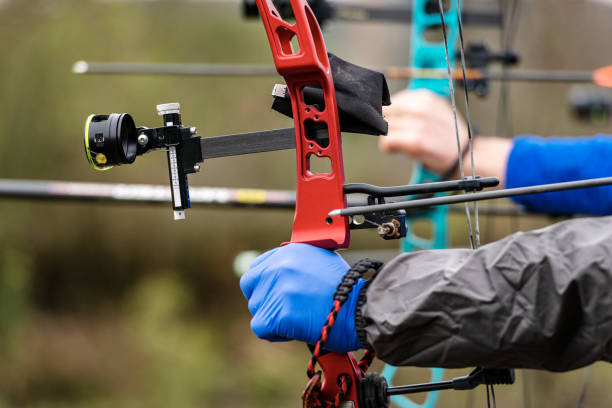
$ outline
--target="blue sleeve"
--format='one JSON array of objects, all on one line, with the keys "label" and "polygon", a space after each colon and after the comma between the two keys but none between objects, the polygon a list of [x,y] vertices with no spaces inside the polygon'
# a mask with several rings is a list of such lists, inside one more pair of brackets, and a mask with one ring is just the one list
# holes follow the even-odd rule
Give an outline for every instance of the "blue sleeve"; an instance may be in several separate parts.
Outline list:
[{"label": "blue sleeve", "polygon": [[[510,188],[541,184],[612,176],[612,135],[598,135],[591,137],[544,138],[533,136],[525,136],[516,138],[508,160],[506,175],[506,187]],[[530,211],[562,215],[580,214],[591,215],[612,215],[612,186],[601,187],[516,197],[512,199]]]}]

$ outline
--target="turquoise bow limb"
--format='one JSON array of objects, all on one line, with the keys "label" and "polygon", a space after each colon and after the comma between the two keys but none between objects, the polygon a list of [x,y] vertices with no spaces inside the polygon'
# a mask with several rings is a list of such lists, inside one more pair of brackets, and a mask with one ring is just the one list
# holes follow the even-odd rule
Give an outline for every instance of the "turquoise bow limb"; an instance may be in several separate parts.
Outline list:
[{"label": "turquoise bow limb", "polygon": [[[404,396],[399,395],[395,396],[391,396],[391,402],[402,408],[432,408],[436,405],[440,391],[434,391],[428,393],[423,403],[419,404]],[[391,386],[394,385],[388,381],[393,378],[397,370],[397,367],[390,365],[386,365],[382,371],[381,375],[385,377]],[[430,368],[431,372],[430,382],[438,382],[443,380],[444,370],[441,368]]]}]

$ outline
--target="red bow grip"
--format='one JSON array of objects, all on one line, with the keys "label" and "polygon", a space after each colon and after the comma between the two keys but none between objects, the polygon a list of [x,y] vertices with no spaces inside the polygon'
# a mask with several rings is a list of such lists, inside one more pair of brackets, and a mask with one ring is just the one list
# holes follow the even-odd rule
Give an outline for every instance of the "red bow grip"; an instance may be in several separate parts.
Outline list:
[{"label": "red bow grip", "polygon": [[[282,19],[271,0],[257,0],[257,6],[265,27],[277,71],[285,80],[291,97],[295,128],[297,167],[296,206],[290,243],[305,243],[328,249],[348,248],[350,236],[347,217],[331,217],[327,214],[334,209],[346,207],[346,199],[343,191],[344,179],[344,169],[342,157],[340,127],[334,86],[329,62],[320,28],[312,11],[305,0],[290,0],[296,24],[290,25]],[[305,104],[303,89],[307,86],[319,86],[324,92],[324,107]],[[329,160],[329,172],[317,173],[311,170],[311,162]],[[295,50],[291,43],[295,36],[299,45],[299,50]],[[326,131],[328,137],[320,137]]]}]

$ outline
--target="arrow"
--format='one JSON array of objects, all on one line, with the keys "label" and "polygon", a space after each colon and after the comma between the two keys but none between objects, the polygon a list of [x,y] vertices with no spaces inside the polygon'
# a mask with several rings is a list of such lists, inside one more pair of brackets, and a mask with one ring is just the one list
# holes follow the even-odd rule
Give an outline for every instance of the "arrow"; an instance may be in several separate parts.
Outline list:
[{"label": "arrow", "polygon": [[[164,75],[197,76],[252,77],[267,77],[278,76],[275,67],[267,65],[239,64],[178,63],[98,62],[78,61],[72,66],[72,72],[76,74],[131,75]],[[591,71],[585,70],[523,70],[513,69],[493,71],[485,71],[478,69],[466,69],[466,80],[482,80],[528,82],[557,82],[590,83],[603,87],[612,87],[612,64]],[[445,69],[420,69],[398,66],[371,68],[382,73],[389,79],[412,79],[416,78],[433,79],[445,79],[449,75]],[[453,70],[452,77],[456,80],[463,80],[463,75],[460,70]]]},{"label": "arrow", "polygon": [[612,185],[612,177],[605,177],[582,180],[556,183],[490,191],[479,192],[468,194],[462,194],[397,202],[338,209],[333,210],[328,214],[331,216],[352,216],[369,214],[375,212],[404,209],[405,210],[430,207],[432,206],[453,204],[512,197],[532,194],[536,194],[576,189],[596,187]]},{"label": "arrow", "polygon": [[[171,200],[171,194],[169,185],[96,183],[63,181],[0,179],[0,197],[7,198],[74,201],[83,202],[112,202],[136,204],[168,204]],[[240,188],[208,187],[193,187],[190,191],[190,200],[192,204],[207,206],[247,207],[293,209],[295,205],[295,192],[288,190],[269,190]]]},{"label": "arrow", "polygon": [[[24,199],[54,201],[92,202],[107,203],[142,204],[161,204],[166,205],[171,202],[170,186],[166,185],[98,183],[65,181],[32,180],[18,179],[0,179],[0,198],[9,199]],[[247,207],[265,209],[280,209],[293,210],[295,206],[295,191],[289,190],[278,190],[243,188],[209,187],[190,187],[190,201],[193,206],[204,207]],[[507,205],[499,206],[482,207],[481,212],[487,215],[496,216],[513,216],[530,214],[516,206]],[[357,196],[348,196],[348,206],[361,206],[367,203],[365,198]],[[450,206],[451,212],[462,213],[464,208],[458,206]]]}]

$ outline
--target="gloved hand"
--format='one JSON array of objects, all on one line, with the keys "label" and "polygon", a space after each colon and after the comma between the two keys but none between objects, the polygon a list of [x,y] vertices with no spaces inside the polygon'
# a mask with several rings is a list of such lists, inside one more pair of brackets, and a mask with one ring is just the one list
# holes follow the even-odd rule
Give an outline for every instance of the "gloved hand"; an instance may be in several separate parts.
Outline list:
[{"label": "gloved hand", "polygon": [[[344,274],[349,270],[349,266],[339,255],[334,252],[305,244],[290,244],[264,253],[253,262],[249,270],[241,279],[240,284],[243,292],[248,301],[248,307],[253,316],[251,323],[252,330],[259,338],[271,341],[285,341],[293,339],[315,344],[318,339],[333,304],[333,295]],[[324,348],[329,351],[344,352],[360,349],[362,347],[356,333],[354,317],[358,296],[366,280],[359,279],[339,313]]]}]

